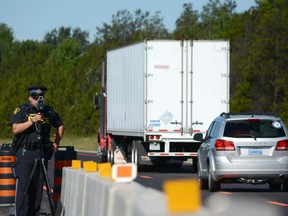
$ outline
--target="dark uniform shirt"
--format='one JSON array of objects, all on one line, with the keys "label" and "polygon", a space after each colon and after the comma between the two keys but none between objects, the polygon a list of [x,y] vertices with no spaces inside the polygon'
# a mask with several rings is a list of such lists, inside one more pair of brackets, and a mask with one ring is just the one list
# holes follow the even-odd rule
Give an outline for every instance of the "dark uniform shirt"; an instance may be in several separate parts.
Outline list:
[{"label": "dark uniform shirt", "polygon": [[[18,135],[20,141],[19,145],[22,146],[29,142],[38,142],[38,134],[40,130],[41,134],[42,140],[43,143],[48,142],[49,142],[50,138],[50,134],[51,126],[57,128],[63,124],[63,122],[61,118],[58,114],[54,109],[54,108],[46,105],[45,106],[42,112],[43,118],[41,124],[37,124],[39,128],[37,132],[37,127],[34,125],[30,127],[24,132]],[[15,123],[22,123],[27,121],[33,118],[38,112],[35,107],[30,104],[31,103],[27,103],[21,105],[16,108],[13,115],[11,119],[11,125]]]}]

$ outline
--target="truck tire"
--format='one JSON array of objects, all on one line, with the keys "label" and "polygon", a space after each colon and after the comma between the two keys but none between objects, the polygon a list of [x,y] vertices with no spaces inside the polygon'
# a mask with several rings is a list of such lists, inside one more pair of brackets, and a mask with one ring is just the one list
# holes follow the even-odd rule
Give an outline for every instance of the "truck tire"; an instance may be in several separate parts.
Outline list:
[{"label": "truck tire", "polygon": [[104,150],[102,150],[99,156],[99,160],[101,160],[98,162],[103,163],[108,162],[108,159],[107,152],[104,148]]},{"label": "truck tire", "polygon": [[198,158],[197,157],[193,157],[192,160],[193,171],[194,173],[198,173]]},{"label": "truck tire", "polygon": [[111,148],[112,149],[108,150],[107,156],[108,162],[112,163],[110,164],[113,165],[114,163],[114,152],[116,149],[117,144],[115,140],[113,138],[111,141]]},{"label": "truck tire", "polygon": [[183,162],[180,162],[172,164],[171,163],[170,167],[180,169],[182,168]]}]

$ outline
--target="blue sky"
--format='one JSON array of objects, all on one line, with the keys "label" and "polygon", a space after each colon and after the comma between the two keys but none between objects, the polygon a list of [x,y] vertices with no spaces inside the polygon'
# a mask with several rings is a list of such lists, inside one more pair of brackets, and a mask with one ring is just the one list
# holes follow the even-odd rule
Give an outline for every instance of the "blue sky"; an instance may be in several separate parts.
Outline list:
[{"label": "blue sky", "polygon": [[[30,39],[35,40],[42,40],[45,34],[55,28],[57,29],[62,26],[75,28],[78,27],[83,31],[88,31],[90,36],[91,42],[95,37],[96,31],[96,27],[102,27],[104,22],[110,24],[112,19],[112,15],[115,15],[117,11],[126,9],[132,13],[139,8],[143,11],[149,11],[150,15],[154,15],[156,11],[161,11],[160,15],[163,19],[165,25],[171,32],[175,27],[175,22],[177,18],[179,18],[183,10],[183,4],[185,3],[192,2],[194,10],[201,11],[203,6],[209,2],[209,0],[124,0],[40,0],[1,0],[0,5],[0,22],[7,24],[14,31],[14,37],[18,40],[26,40]],[[237,12],[243,12],[256,5],[255,0],[236,0],[237,6]]]}]

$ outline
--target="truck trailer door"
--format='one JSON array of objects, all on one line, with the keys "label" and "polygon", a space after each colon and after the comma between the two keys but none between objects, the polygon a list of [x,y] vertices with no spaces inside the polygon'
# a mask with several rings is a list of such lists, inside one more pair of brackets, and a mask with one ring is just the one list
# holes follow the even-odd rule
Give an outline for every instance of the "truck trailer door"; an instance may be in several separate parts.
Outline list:
[{"label": "truck trailer door", "polygon": [[155,41],[146,41],[146,92],[146,98],[146,127],[148,131],[173,132],[183,132],[186,130],[185,125],[187,125],[187,110],[189,103],[187,92],[187,68],[185,67],[185,63],[187,56],[187,48],[184,46],[183,41],[164,41],[159,40]]}]

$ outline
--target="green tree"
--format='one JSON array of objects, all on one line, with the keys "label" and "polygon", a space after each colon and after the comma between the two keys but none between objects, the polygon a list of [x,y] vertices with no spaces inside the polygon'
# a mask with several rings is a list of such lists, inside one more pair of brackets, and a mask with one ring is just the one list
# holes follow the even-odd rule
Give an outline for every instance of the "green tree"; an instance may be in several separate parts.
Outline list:
[{"label": "green tree", "polygon": [[220,2],[220,0],[209,0],[208,4],[203,6],[203,10],[200,16],[201,18],[201,26],[203,33],[201,35],[207,39],[224,39],[224,38],[228,39],[226,33],[232,25],[233,14],[234,15],[235,14],[235,10],[237,6],[236,2],[233,0],[227,0],[223,3]]},{"label": "green tree", "polygon": [[104,46],[104,50],[105,50],[142,40],[147,38],[151,39],[156,38],[168,38],[169,34],[163,23],[163,18],[160,18],[160,12],[156,12],[156,14],[150,18],[149,16],[149,12],[143,12],[139,9],[135,11],[134,15],[129,12],[130,11],[124,10],[119,11],[114,15],[112,17],[112,23],[111,25],[104,23],[102,28],[97,27],[97,30],[95,42],[98,45]]},{"label": "green tree", "polygon": [[257,26],[254,21],[257,17],[256,13],[252,12],[246,12],[242,14],[237,14],[233,19],[233,24],[229,30],[228,33],[230,40],[230,110],[237,112],[244,111],[252,111],[253,101],[251,89],[253,85],[252,83],[252,75],[250,67],[251,63],[249,56],[251,42],[255,41],[254,40],[251,35],[251,32],[253,32]]},{"label": "green tree", "polygon": [[200,26],[199,15],[198,11],[194,10],[193,11],[193,6],[191,3],[187,3],[183,5],[183,12],[182,12],[180,17],[176,20],[176,28],[173,34],[173,37],[177,39],[186,39],[184,38],[193,39],[197,39],[202,37]]},{"label": "green tree", "polygon": [[15,41],[17,42],[13,42],[9,50],[9,54],[4,62],[0,63],[0,67],[4,65],[6,69],[4,76],[2,73],[0,81],[1,90],[0,99],[3,103],[0,104],[0,110],[1,108],[0,117],[2,123],[3,121],[3,128],[0,133],[3,136],[11,136],[11,129],[9,123],[11,116],[16,106],[27,101],[28,96],[27,92],[27,87],[31,85],[36,85],[42,83],[41,76],[41,72],[44,64],[49,54],[50,50],[47,46],[43,44],[36,41],[29,41],[21,42]]},{"label": "green tree", "polygon": [[[241,77],[232,96],[234,101],[232,109],[235,109],[239,103],[249,92],[251,105],[251,110],[265,112],[277,112],[287,120],[286,108],[288,104],[287,99],[287,73],[288,65],[287,61],[288,57],[288,48],[287,44],[288,38],[288,2],[284,0],[265,0],[256,2],[260,5],[244,14],[238,21],[245,21],[242,30],[242,34],[236,39],[234,44],[233,59],[231,65],[238,64],[237,70],[238,74],[232,71],[232,76],[237,77]],[[243,95],[239,94],[244,91],[241,85],[248,86]]]},{"label": "green tree", "polygon": [[[14,40],[12,29],[0,22],[0,101],[0,112],[1,126],[0,137],[11,137],[12,135],[9,123],[11,115],[18,104],[26,102],[28,96],[27,87],[31,85],[46,85],[49,89],[45,98],[45,103],[54,106],[63,118],[66,128],[66,133],[81,136],[95,134],[99,124],[99,113],[94,112],[92,100],[95,93],[99,91],[101,80],[101,60],[108,50],[145,39],[167,39],[171,37],[164,25],[159,11],[151,16],[149,12],[143,12],[139,9],[133,13],[123,10],[113,15],[111,23],[104,23],[101,28],[96,27],[96,35],[95,40],[91,45],[88,41],[88,33],[78,28],[63,27],[52,30],[46,34],[42,42],[29,40],[20,42]],[[286,0],[256,0],[257,6],[240,14],[234,12],[236,5],[235,1],[229,0],[224,1],[216,0],[210,0],[201,12],[194,10],[191,3],[184,4],[182,12],[176,22],[176,28],[173,34],[173,38],[180,39],[229,39],[231,48],[230,81],[230,111],[254,111],[277,112],[288,122],[288,88],[286,84],[287,80],[288,60],[288,8]]]},{"label": "green tree", "polygon": [[58,29],[58,30],[54,28],[49,32],[45,34],[43,42],[49,44],[53,45],[55,47],[59,46],[64,40],[68,39],[72,39],[77,41],[81,46],[81,50],[84,52],[87,48],[89,44],[89,39],[88,41],[89,35],[90,34],[86,31],[83,31],[79,28],[71,29],[71,27],[63,27],[63,26]]},{"label": "green tree", "polygon": [[[11,28],[10,28],[5,24],[0,22],[0,62],[3,62],[5,57],[7,56],[12,45],[13,39],[14,41],[13,32]],[[3,68],[2,71],[0,69],[0,73],[1,72],[3,72]]]}]

